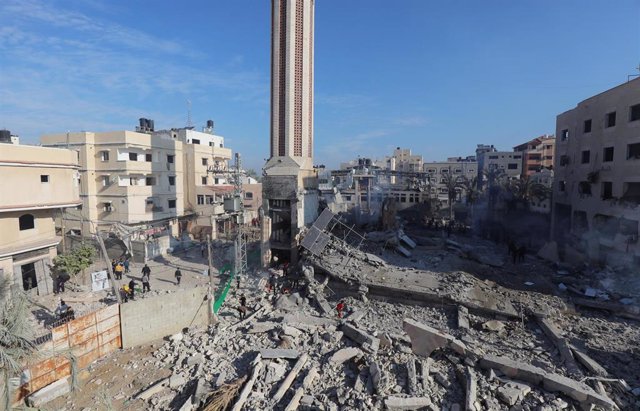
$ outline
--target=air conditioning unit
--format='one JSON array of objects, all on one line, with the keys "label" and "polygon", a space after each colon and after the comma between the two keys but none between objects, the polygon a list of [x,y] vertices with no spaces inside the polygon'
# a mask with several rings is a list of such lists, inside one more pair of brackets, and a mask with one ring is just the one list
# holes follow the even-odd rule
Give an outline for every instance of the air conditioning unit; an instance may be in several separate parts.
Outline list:
[{"label": "air conditioning unit", "polygon": [[105,204],[104,209],[102,209],[106,212],[113,212],[114,210],[114,209],[111,204]]}]

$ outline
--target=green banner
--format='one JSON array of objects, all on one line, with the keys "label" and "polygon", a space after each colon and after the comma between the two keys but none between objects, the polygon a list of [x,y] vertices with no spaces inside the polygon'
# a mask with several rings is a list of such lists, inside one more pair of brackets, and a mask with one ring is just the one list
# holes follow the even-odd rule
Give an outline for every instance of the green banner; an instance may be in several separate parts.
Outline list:
[{"label": "green banner", "polygon": [[235,273],[232,269],[231,264],[226,264],[220,272],[220,276],[227,274],[229,274],[229,277],[224,286],[225,287],[218,287],[218,291],[219,295],[214,298],[213,308],[213,312],[217,314],[219,310],[222,306],[224,302],[231,287],[233,280],[235,277]]}]

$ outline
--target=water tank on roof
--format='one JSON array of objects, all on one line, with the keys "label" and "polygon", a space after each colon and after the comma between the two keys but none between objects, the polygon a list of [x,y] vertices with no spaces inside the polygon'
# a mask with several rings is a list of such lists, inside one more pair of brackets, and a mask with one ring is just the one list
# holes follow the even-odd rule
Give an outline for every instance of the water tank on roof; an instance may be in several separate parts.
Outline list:
[{"label": "water tank on roof", "polygon": [[206,128],[210,128],[213,129],[214,125],[214,124],[213,120],[207,120],[206,126],[208,127]]},{"label": "water tank on roof", "polygon": [[11,141],[11,132],[8,130],[0,130],[0,142],[6,143],[10,143]]}]

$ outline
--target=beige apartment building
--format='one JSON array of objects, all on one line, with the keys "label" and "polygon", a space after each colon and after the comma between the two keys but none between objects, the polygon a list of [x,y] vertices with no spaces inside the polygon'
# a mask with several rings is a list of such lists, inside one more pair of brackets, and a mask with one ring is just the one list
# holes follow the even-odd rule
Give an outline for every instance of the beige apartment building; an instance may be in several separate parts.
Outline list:
[{"label": "beige apartment building", "polygon": [[557,116],[556,131],[557,140],[556,144],[555,173],[553,200],[552,234],[559,241],[572,244],[593,259],[618,264],[624,261],[640,262],[640,245],[638,241],[638,227],[640,216],[640,77],[582,101],[575,108]]},{"label": "beige apartment building", "polygon": [[[451,175],[461,180],[466,178],[470,181],[477,176],[478,163],[473,155],[465,158],[449,158],[443,162],[425,162],[423,165],[423,171],[428,174],[430,184],[431,194],[436,196],[442,207],[450,207],[449,202],[448,189],[446,182],[447,175]],[[465,201],[463,189],[459,188],[459,197],[461,202]]]},{"label": "beige apartment building", "polygon": [[523,176],[529,177],[545,169],[549,170],[553,168],[555,147],[555,136],[544,135],[514,147],[514,152],[522,152],[523,158],[522,172]]},{"label": "beige apartment building", "polygon": [[164,229],[169,229],[177,236],[177,218],[183,216],[185,211],[184,190],[184,159],[182,153],[183,142],[170,139],[157,137],[146,133],[127,131],[107,132],[77,132],[41,136],[42,146],[57,147],[66,147],[78,151],[80,162],[80,183],[82,210],[69,216],[67,225],[74,233],[85,236],[93,235],[98,230],[109,230],[114,223],[136,226],[155,226],[157,232],[147,234],[158,234]]},{"label": "beige apartment building", "polygon": [[0,224],[0,276],[7,276],[14,286],[33,294],[44,295],[52,292],[52,282],[49,272],[49,266],[57,254],[56,249],[62,238],[56,234],[54,217],[60,215],[62,210],[80,206],[78,175],[78,157],[75,151],[14,144],[0,144]]}]

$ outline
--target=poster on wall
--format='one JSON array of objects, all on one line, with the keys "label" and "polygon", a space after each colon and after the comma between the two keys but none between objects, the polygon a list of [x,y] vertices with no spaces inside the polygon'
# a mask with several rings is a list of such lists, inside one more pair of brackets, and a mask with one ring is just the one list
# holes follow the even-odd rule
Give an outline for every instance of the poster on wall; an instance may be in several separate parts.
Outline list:
[{"label": "poster on wall", "polygon": [[101,271],[91,273],[92,283],[92,291],[101,291],[110,287],[107,271],[103,270]]}]

